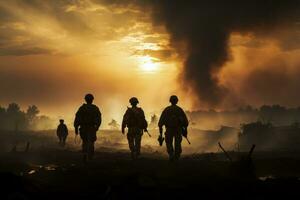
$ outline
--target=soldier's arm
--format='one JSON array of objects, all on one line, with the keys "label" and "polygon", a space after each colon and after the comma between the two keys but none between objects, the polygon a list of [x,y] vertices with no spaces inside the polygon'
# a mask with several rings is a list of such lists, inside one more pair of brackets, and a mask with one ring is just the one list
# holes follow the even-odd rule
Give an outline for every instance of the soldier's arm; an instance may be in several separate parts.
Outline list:
[{"label": "soldier's arm", "polygon": [[59,135],[59,127],[58,125],[56,132],[57,136]]},{"label": "soldier's arm", "polygon": [[188,127],[189,123],[189,122],[185,113],[183,110],[184,109],[179,109],[181,110],[181,114],[182,116],[183,122],[182,122],[184,127]]},{"label": "soldier's arm", "polygon": [[79,109],[76,113],[74,123],[75,133],[78,134],[78,129],[80,125],[80,109],[81,111],[80,107]]},{"label": "soldier's arm", "polygon": [[142,117],[144,121],[145,125],[144,123],[144,130],[146,131],[148,127],[148,122],[146,121],[144,112],[142,108],[141,109]]},{"label": "soldier's arm", "polygon": [[99,109],[100,108],[97,108],[96,117],[97,118],[96,121],[97,119],[96,126],[97,131],[98,130],[102,122],[102,118],[101,113]]},{"label": "soldier's arm", "polygon": [[128,108],[123,116],[122,125],[121,126],[121,130],[123,134],[125,133],[125,129],[127,125],[128,112]]},{"label": "soldier's arm", "polygon": [[161,135],[163,132],[163,127],[165,124],[165,120],[166,110],[165,108],[161,115],[158,123],[159,131]]},{"label": "soldier's arm", "polygon": [[67,135],[68,135],[68,129],[66,125],[65,126],[65,130]]},{"label": "soldier's arm", "polygon": [[75,115],[74,123],[74,127],[77,128],[79,127],[79,110],[78,110]]}]

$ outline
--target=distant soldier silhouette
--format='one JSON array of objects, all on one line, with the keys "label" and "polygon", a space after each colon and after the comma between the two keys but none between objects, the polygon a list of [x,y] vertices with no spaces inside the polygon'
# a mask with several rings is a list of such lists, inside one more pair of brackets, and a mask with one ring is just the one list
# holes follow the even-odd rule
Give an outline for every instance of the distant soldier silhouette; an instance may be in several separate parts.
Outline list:
[{"label": "distant soldier silhouette", "polygon": [[[181,144],[182,140],[182,136],[186,137],[188,124],[188,120],[182,108],[176,105],[178,102],[178,97],[174,95],[172,95],[169,100],[171,104],[170,106],[166,107],[163,111],[161,115],[158,123],[160,134],[160,138],[162,138],[163,128],[164,125],[166,127],[165,138],[166,145],[168,154],[169,154],[169,160],[171,161],[178,160],[180,157],[182,151]],[[174,145],[173,147],[173,140],[175,144]]]},{"label": "distant soldier silhouette", "polygon": [[125,132],[125,128],[128,127],[127,140],[128,138],[129,147],[131,151],[131,155],[132,159],[136,159],[140,154],[141,142],[143,131],[147,131],[147,127],[148,125],[146,120],[145,119],[144,110],[143,112],[142,108],[136,107],[139,102],[137,98],[136,97],[132,97],[129,101],[132,106],[132,107],[127,109],[123,117],[122,126],[122,131],[123,135]]},{"label": "distant soldier silhouette", "polygon": [[94,144],[97,139],[96,134],[101,124],[102,119],[101,118],[101,113],[99,109],[96,105],[92,104],[94,99],[93,95],[88,93],[85,97],[85,99],[86,103],[84,104],[78,109],[74,122],[75,132],[77,136],[78,132],[78,129],[82,140],[82,147],[83,157],[84,161],[90,160],[93,158],[94,152]]},{"label": "distant soldier silhouette", "polygon": [[57,128],[57,135],[59,139],[59,143],[61,146],[65,146],[65,142],[68,134],[68,129],[66,125],[64,124],[64,120],[62,119],[59,120],[60,123]]}]

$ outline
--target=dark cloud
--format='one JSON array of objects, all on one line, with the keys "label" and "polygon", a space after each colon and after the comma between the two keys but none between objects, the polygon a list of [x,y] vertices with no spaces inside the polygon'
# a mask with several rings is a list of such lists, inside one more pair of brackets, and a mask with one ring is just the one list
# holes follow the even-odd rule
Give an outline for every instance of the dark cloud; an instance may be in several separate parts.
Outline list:
[{"label": "dark cloud", "polygon": [[229,39],[232,33],[249,34],[253,35],[253,40],[245,42],[240,41],[238,45],[242,45],[246,47],[260,47],[264,45],[266,40],[270,39],[277,40],[278,45],[285,51],[299,49],[300,47],[299,39],[300,23],[300,1],[296,0],[279,1],[273,0],[229,0],[225,1],[213,0],[192,0],[188,1],[180,0],[148,0],[142,1],[110,0],[97,0],[100,2],[113,7],[119,6],[124,7],[133,7],[137,6],[151,13],[154,25],[161,25],[165,26],[171,37],[171,44],[184,59],[184,66],[181,77],[192,89],[199,98],[201,102],[211,107],[215,107],[221,104],[229,90],[220,84],[218,77],[218,73],[221,69],[231,58]]},{"label": "dark cloud", "polygon": [[[300,81],[299,77],[300,75],[300,71],[294,71],[288,70],[283,66],[288,65],[282,61],[277,61],[279,62],[269,63],[268,68],[264,69],[262,68],[253,70],[253,71],[246,75],[241,84],[241,88],[239,89],[239,93],[241,97],[248,97],[247,101],[256,102],[257,105],[270,104],[278,104],[292,106],[299,106],[300,96],[298,92],[300,88]],[[295,68],[299,68],[299,66],[294,66]]]},{"label": "dark cloud", "polygon": [[165,1],[153,1],[153,19],[156,24],[164,25],[167,29],[171,36],[171,41],[173,46],[178,49],[180,46],[177,44],[185,43],[186,49],[184,68],[182,72],[182,77],[185,82],[191,86],[201,101],[213,107],[218,105],[226,94],[227,90],[219,84],[219,81],[216,75],[224,64],[231,59],[229,47],[229,40],[231,33],[236,32],[242,33],[264,34],[269,33],[281,26],[288,27],[287,24],[292,24],[299,20],[299,5],[300,1],[294,0],[285,1],[265,0],[249,0],[241,1],[237,0],[221,1],[214,0],[196,1],[167,0]]}]

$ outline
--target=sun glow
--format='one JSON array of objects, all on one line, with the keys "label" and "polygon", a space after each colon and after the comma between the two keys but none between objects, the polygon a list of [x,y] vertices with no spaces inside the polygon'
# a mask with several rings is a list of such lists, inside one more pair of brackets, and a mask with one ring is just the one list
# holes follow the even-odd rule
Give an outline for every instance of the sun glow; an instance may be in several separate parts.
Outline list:
[{"label": "sun glow", "polygon": [[140,59],[140,63],[139,68],[144,72],[154,72],[158,71],[159,67],[158,65],[160,64],[154,62],[156,61],[153,61],[153,58],[149,56],[144,56],[146,57],[141,57]]}]

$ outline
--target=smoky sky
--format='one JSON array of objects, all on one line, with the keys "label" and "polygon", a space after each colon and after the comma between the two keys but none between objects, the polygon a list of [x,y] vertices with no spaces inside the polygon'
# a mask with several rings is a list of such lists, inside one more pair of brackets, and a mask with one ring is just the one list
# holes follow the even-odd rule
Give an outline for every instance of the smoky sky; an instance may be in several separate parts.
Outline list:
[{"label": "smoky sky", "polygon": [[[168,96],[175,93],[179,96],[181,105],[190,109],[207,109],[211,108],[224,109],[233,108],[247,104],[258,106],[265,103],[277,103],[289,106],[298,106],[300,101],[298,73],[300,75],[300,36],[299,1],[293,0],[280,1],[270,0],[197,0],[184,1],[180,0],[13,0],[0,2],[0,91],[1,95],[0,102],[5,104],[12,101],[23,103],[34,103],[53,107],[68,102],[81,102],[83,94],[87,91],[99,92],[99,99],[112,99],[112,96],[122,97],[127,102],[128,92],[145,99],[153,106],[158,106],[156,101],[151,102],[159,96],[162,100],[160,106],[168,102]],[[143,73],[141,66],[146,56],[159,68],[154,74]],[[164,92],[157,93],[157,88],[161,88],[164,83]],[[141,80],[141,84],[135,84],[137,79]],[[276,96],[278,90],[281,95]]]},{"label": "smoky sky", "polygon": [[211,107],[217,107],[228,93],[227,88],[220,84],[217,74],[222,68],[231,58],[229,43],[230,35],[235,32],[242,34],[272,35],[272,32],[276,29],[287,29],[292,27],[299,31],[299,26],[300,1],[294,0],[281,1],[269,0],[229,0],[225,1],[213,0],[204,0],[200,1],[194,0],[187,1],[179,0],[164,0],[160,1],[149,1],[152,8],[152,15],[154,24],[159,25],[164,25],[171,36],[171,44],[184,58],[184,67],[181,74],[184,85],[190,86],[201,102]]}]

